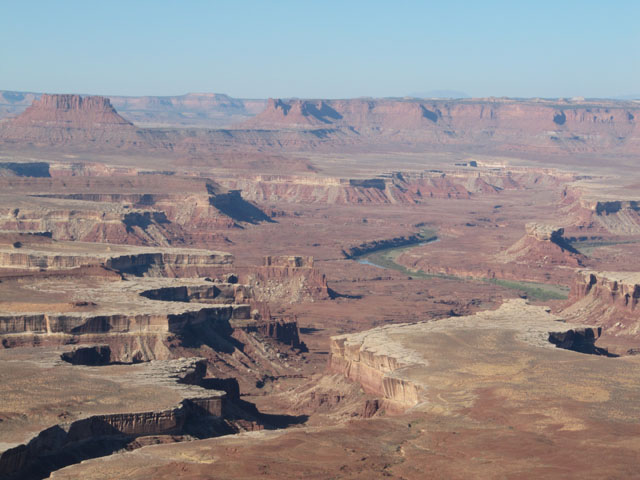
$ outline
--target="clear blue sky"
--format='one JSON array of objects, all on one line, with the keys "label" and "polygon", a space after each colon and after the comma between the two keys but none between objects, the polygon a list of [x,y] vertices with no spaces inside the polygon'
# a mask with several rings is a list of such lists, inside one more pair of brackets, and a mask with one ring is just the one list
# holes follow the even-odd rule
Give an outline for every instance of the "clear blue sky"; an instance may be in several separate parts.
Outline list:
[{"label": "clear blue sky", "polygon": [[238,97],[314,97],[399,96],[438,89],[460,90],[474,96],[574,96],[605,97],[640,92],[640,1],[599,0],[425,1],[308,1],[155,1],[82,0],[52,1],[4,0],[0,16],[0,89],[116,95],[171,95],[189,92],[219,92]]}]

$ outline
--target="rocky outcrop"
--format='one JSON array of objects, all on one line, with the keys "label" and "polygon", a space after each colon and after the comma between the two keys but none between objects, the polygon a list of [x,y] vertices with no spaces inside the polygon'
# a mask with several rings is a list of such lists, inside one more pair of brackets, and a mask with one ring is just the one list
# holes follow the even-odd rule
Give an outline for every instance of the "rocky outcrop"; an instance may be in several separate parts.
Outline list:
[{"label": "rocky outcrop", "polygon": [[414,204],[425,203],[432,199],[468,199],[476,195],[497,195],[503,190],[529,189],[544,184],[558,184],[572,178],[559,172],[517,168],[499,169],[482,167],[471,169],[434,170],[421,172],[391,172],[372,178],[347,178],[312,176],[262,175],[225,178],[218,178],[218,182],[228,188],[241,189],[243,197],[256,202],[322,203],[333,204]]},{"label": "rocky outcrop", "polygon": [[571,290],[568,305],[562,313],[569,318],[578,318],[586,323],[593,324],[604,328],[607,335],[622,335],[634,337],[640,335],[640,323],[638,316],[640,297],[640,274],[633,272],[601,272],[589,270],[577,272]]},{"label": "rocky outcrop", "polygon": [[45,205],[32,208],[12,208],[0,209],[0,229],[18,232],[49,232],[55,240],[65,240],[136,245],[149,245],[164,246],[185,243],[181,240],[186,234],[178,225],[169,222],[164,212],[153,210],[128,209],[114,205],[98,205],[94,206],[67,204],[49,208]]},{"label": "rocky outcrop", "polygon": [[548,241],[558,241],[556,240],[561,239],[564,233],[564,229],[549,225],[544,224],[532,223],[528,223],[525,227],[527,235],[532,237],[539,241],[545,242]]},{"label": "rocky outcrop", "polygon": [[564,236],[564,229],[551,225],[535,223],[528,223],[525,228],[527,234],[505,251],[496,255],[496,259],[503,263],[515,263],[525,265],[529,268],[542,268],[547,269],[554,266],[573,267],[581,267],[587,258],[573,247]]},{"label": "rocky outcrop", "polygon": [[625,201],[619,200],[617,201],[599,201],[591,208],[595,215],[592,215],[592,220],[606,230],[607,232],[619,235],[635,235],[640,234],[640,202],[635,200],[631,201]]},{"label": "rocky outcrop", "polygon": [[589,297],[600,299],[622,310],[629,312],[635,312],[638,307],[638,303],[640,300],[640,275],[634,272],[599,272],[586,270],[580,272],[576,275],[574,283],[572,287],[570,296],[571,300],[577,301]]},{"label": "rocky outcrop", "polygon": [[314,264],[313,257],[309,256],[265,256],[263,259],[263,266],[268,267],[298,267],[313,268]]},{"label": "rocky outcrop", "polygon": [[415,406],[420,400],[420,386],[399,376],[395,375],[395,372],[411,364],[409,358],[404,359],[396,354],[389,354],[383,351],[377,352],[371,349],[364,336],[352,339],[345,335],[331,338],[329,369],[361,384],[365,392],[381,396],[400,410]]},{"label": "rocky outcrop", "polygon": [[221,306],[189,309],[180,313],[154,314],[149,313],[115,314],[94,315],[90,314],[28,314],[0,315],[0,334],[64,334],[73,335],[135,333],[179,333],[187,327],[204,323],[226,323],[232,319],[248,319],[250,315],[250,305],[229,305]]},{"label": "rocky outcrop", "polygon": [[15,125],[36,126],[63,126],[77,128],[91,128],[109,126],[131,126],[132,124],[118,115],[108,98],[96,96],[82,97],[78,95],[55,95],[43,94],[39,99],[35,100],[31,106],[11,122]]},{"label": "rocky outcrop", "polygon": [[251,286],[254,299],[258,302],[272,302],[296,303],[306,300],[312,301],[329,298],[329,291],[325,275],[313,266],[313,257],[289,256],[267,256],[264,260],[264,266],[245,269],[238,269],[244,282]]},{"label": "rocky outcrop", "polygon": [[[224,239],[224,231],[246,223],[269,222],[270,218],[257,206],[245,200],[238,191],[228,191],[212,180],[164,175],[138,175],[139,172],[114,172],[110,171],[83,172],[76,178],[73,171],[70,178],[58,174],[58,168],[46,163],[47,168],[56,170],[52,178],[4,176],[0,166],[0,188],[24,195],[20,199],[0,210],[0,229],[12,231],[49,231],[54,239],[140,245],[203,244]],[[30,164],[16,164],[13,170],[26,169]],[[47,193],[34,194],[34,190]]]},{"label": "rocky outcrop", "polygon": [[231,255],[225,253],[215,252],[195,251],[191,253],[187,249],[174,251],[168,250],[164,252],[127,255],[110,258],[105,262],[105,266],[123,273],[128,273],[138,275],[147,273],[154,267],[159,267],[160,271],[166,272],[162,276],[172,276],[167,271],[174,269],[200,268],[205,269],[213,267],[218,267],[231,264],[233,259]]},{"label": "rocky outcrop", "polygon": [[40,98],[33,101],[32,105],[18,116],[0,125],[0,142],[8,146],[15,145],[27,145],[45,147],[60,145],[82,145],[86,148],[90,145],[112,145],[113,150],[128,145],[133,145],[142,140],[133,124],[118,115],[107,98],[94,96],[83,97],[78,95],[55,95],[43,94]]},{"label": "rocky outcrop", "polygon": [[[0,455],[0,477],[4,479],[41,478],[44,473],[83,459],[106,455],[125,447],[138,437],[188,434],[195,424],[207,426],[199,430],[201,436],[206,431],[206,436],[214,436],[227,433],[232,430],[231,425],[223,423],[225,395],[225,391],[196,389],[193,396],[184,399],[177,405],[171,408],[158,410],[126,413],[103,414],[88,416],[69,423],[58,424],[42,431],[28,442],[5,450]],[[172,362],[168,368],[177,382],[200,383],[206,369],[202,359],[190,359]],[[200,372],[194,378],[193,372]]]},{"label": "rocky outcrop", "polygon": [[237,326],[248,333],[258,333],[261,337],[272,339],[278,342],[291,347],[300,351],[308,351],[305,343],[300,340],[298,322],[296,317],[274,317],[268,315],[258,321],[246,323]]},{"label": "rocky outcrop", "polygon": [[[177,271],[188,272],[206,271],[233,264],[233,257],[226,253],[201,250],[179,249],[164,249],[116,247],[111,248],[107,245],[97,246],[91,249],[84,243],[85,251],[81,253],[81,247],[77,247],[75,252],[68,253],[57,251],[54,244],[30,247],[24,247],[18,248],[0,247],[0,268],[27,270],[66,270],[89,266],[102,266],[121,273],[142,276],[172,276]],[[121,254],[128,251],[132,253]]]}]

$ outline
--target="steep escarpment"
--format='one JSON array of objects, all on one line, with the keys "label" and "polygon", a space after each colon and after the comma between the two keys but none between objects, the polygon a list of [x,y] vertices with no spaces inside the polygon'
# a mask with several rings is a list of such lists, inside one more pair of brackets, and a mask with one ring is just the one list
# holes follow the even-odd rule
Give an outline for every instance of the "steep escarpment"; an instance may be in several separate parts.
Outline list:
[{"label": "steep escarpment", "polygon": [[311,301],[329,298],[329,291],[325,275],[314,267],[313,257],[291,256],[268,256],[263,258],[263,265],[244,269],[238,269],[244,282],[251,285],[254,298],[258,302],[297,303],[304,301]]},{"label": "steep escarpment", "polygon": [[138,136],[136,127],[117,113],[107,98],[94,96],[84,97],[77,95],[52,95],[44,94],[20,115],[0,125],[0,141],[7,146],[16,145],[28,145],[45,147],[59,145],[111,145],[115,148],[135,144],[143,139]]},{"label": "steep escarpment", "polygon": [[633,102],[589,102],[519,100],[490,98],[461,100],[376,99],[320,100],[270,100],[264,112],[245,122],[244,127],[277,129],[290,128],[328,128],[351,129],[372,142],[397,142],[400,138],[418,143],[446,146],[462,145],[501,150],[557,153],[603,151],[611,148],[629,153],[639,150],[637,121],[640,110]]},{"label": "steep escarpment", "polygon": [[257,333],[260,337],[271,339],[300,351],[308,351],[305,343],[301,341],[297,317],[274,317],[268,311],[267,314],[262,314],[252,322],[244,322],[241,324],[237,323],[237,328],[249,333]]},{"label": "steep escarpment", "polygon": [[154,333],[181,332],[185,327],[207,322],[223,324],[233,318],[239,319],[248,318],[249,308],[246,304],[220,307],[196,308],[182,312],[165,314],[154,314],[136,313],[104,314],[100,315],[44,314],[4,315],[0,316],[0,334],[19,334],[28,333],[45,335],[50,334],[84,335],[89,334]]},{"label": "steep escarpment", "polygon": [[[57,424],[44,429],[28,441],[4,450],[0,455],[0,477],[9,479],[32,478],[45,478],[52,471],[83,460],[107,455],[124,448],[131,450],[146,444],[145,438],[152,443],[171,442],[189,440],[192,435],[203,438],[233,433],[243,429],[242,425],[251,423],[234,421],[239,407],[230,408],[235,400],[223,391],[196,387],[205,382],[206,365],[204,360],[195,358],[163,362],[142,371],[147,381],[153,380],[163,385],[156,393],[170,393],[182,399],[177,405],[145,411],[124,411],[91,415],[83,414],[76,420]],[[168,402],[157,398],[150,398],[147,404],[159,406]],[[129,389],[144,391],[144,387],[136,384],[134,379]],[[115,379],[121,382],[127,377]],[[139,400],[135,405],[143,405]]]},{"label": "steep escarpment", "polygon": [[[19,240],[13,244],[5,246],[0,239],[0,269],[7,269],[27,271],[40,270],[67,270],[90,266],[101,266],[125,274],[141,276],[175,276],[180,273],[185,274],[201,274],[232,264],[233,257],[228,253],[203,250],[141,247],[133,247],[105,244],[96,245],[86,242],[56,242],[44,237],[48,241],[32,244],[24,244]],[[26,242],[32,240],[26,235],[12,236]]]},{"label": "steep escarpment", "polygon": [[[405,410],[412,407],[419,409],[422,402],[431,407],[450,409],[449,402],[456,402],[437,394],[443,385],[448,385],[451,377],[475,379],[486,388],[507,370],[497,368],[494,372],[488,359],[496,356],[497,348],[506,352],[537,351],[544,356],[556,343],[567,347],[594,344],[600,334],[589,327],[564,323],[564,319],[552,314],[544,307],[530,305],[520,299],[506,301],[496,310],[479,312],[473,315],[453,317],[436,321],[385,326],[358,333],[332,337],[329,369],[360,384],[368,392],[381,396],[398,410]],[[463,359],[470,362],[475,368],[462,363]],[[559,333],[559,322],[562,322],[563,331]],[[538,349],[548,349],[544,353]]]},{"label": "steep escarpment", "polygon": [[190,285],[171,287],[163,287],[144,291],[139,294],[142,296],[154,300],[168,301],[209,303],[224,304],[242,303],[247,301],[250,297],[249,286],[232,283],[223,283],[219,282],[212,285]]},{"label": "steep escarpment", "polygon": [[263,150],[302,149],[309,145],[316,147],[330,139],[337,142],[349,134],[333,129],[304,132],[283,132],[279,133],[244,130],[182,129],[166,129],[138,128],[117,113],[107,98],[75,95],[52,95],[44,94],[21,114],[0,124],[0,145],[7,149],[40,148],[98,153],[137,152],[160,154],[173,158],[197,158],[201,155],[241,150],[254,152]]},{"label": "steep escarpment", "polygon": [[[330,349],[331,355],[329,365],[330,370],[337,373],[341,373],[350,380],[360,383],[365,391],[372,394],[381,395],[388,403],[388,410],[395,410],[400,411],[416,405],[420,401],[422,386],[416,383],[397,375],[396,371],[409,366],[416,360],[409,351],[389,352],[383,350],[377,351],[371,345],[373,338],[364,333],[356,337],[342,336],[332,338]],[[392,345],[390,350],[397,346]]]},{"label": "steep escarpment", "polygon": [[638,318],[638,304],[640,300],[640,274],[633,272],[601,272],[589,270],[577,272],[570,293],[569,304],[563,312],[568,318],[579,318],[583,321],[603,327],[607,335],[627,336],[637,338],[640,333],[640,322]]},{"label": "steep escarpment", "polygon": [[620,154],[637,154],[640,150],[640,133],[637,125],[640,109],[635,102],[495,99],[434,100],[412,99],[283,100],[270,100],[263,112],[231,129],[164,129],[136,128],[114,112],[107,99],[59,95],[43,95],[32,107],[0,127],[0,141],[5,147],[26,146],[101,151],[143,151],[198,158],[203,155],[226,152],[283,152],[353,150],[364,151],[398,149],[411,151],[428,146],[441,150],[465,148],[489,152],[520,152],[532,154],[615,153]]},{"label": "steep escarpment", "polygon": [[452,168],[444,170],[427,170],[420,172],[393,171],[370,178],[344,178],[315,175],[300,176],[286,175],[267,175],[223,177],[216,180],[224,186],[231,189],[241,189],[243,197],[249,200],[259,202],[317,203],[336,204],[417,204],[426,203],[431,199],[468,199],[481,195],[498,195],[505,190],[523,190],[561,184],[572,179],[572,175],[544,169],[500,168],[481,167],[477,166],[473,168]]},{"label": "steep escarpment", "polygon": [[82,97],[78,95],[54,95],[44,94],[20,115],[12,121],[13,125],[48,127],[63,125],[76,128],[86,128],[112,126],[131,126],[132,124],[119,116],[107,98],[96,96]]}]

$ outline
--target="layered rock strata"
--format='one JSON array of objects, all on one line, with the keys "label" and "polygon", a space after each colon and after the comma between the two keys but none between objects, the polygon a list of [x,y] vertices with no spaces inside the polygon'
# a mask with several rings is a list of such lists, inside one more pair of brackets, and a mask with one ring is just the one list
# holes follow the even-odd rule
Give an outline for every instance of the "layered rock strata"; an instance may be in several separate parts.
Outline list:
[{"label": "layered rock strata", "polygon": [[329,298],[329,290],[327,284],[326,276],[313,266],[313,257],[289,256],[266,256],[263,262],[263,266],[246,269],[238,269],[244,282],[251,285],[254,298],[257,302],[267,302],[274,301],[288,303],[297,303],[307,299],[311,301]]},{"label": "layered rock strata", "polygon": [[[224,391],[208,390],[191,385],[201,381],[206,368],[203,360],[195,358],[160,362],[141,369],[138,373],[141,377],[118,374],[111,381],[129,383],[130,389],[144,393],[145,389],[155,389],[157,394],[170,392],[183,399],[176,405],[168,408],[159,408],[155,410],[108,413],[108,407],[102,406],[106,413],[94,414],[79,412],[67,413],[78,419],[68,422],[60,423],[44,429],[24,443],[4,449],[0,454],[0,477],[9,479],[35,478],[52,468],[58,468],[78,459],[108,454],[111,447],[122,448],[138,437],[176,435],[183,435],[188,432],[189,424],[205,421],[208,416],[221,424],[223,420],[223,405],[226,395]],[[148,400],[149,405],[168,403],[154,398]],[[149,380],[154,387],[144,387]],[[217,434],[213,429],[210,436]],[[77,372],[81,377],[87,374]],[[220,434],[225,430],[220,427]],[[143,403],[138,400],[136,405]]]},{"label": "layered rock strata", "polygon": [[601,272],[589,270],[583,270],[576,274],[570,293],[569,305],[562,313],[571,318],[579,318],[585,322],[603,327],[606,334],[636,337],[640,334],[640,319],[638,315],[640,298],[640,275],[636,272]]},{"label": "layered rock strata", "polygon": [[204,250],[138,247],[78,242],[56,242],[30,246],[0,246],[0,269],[29,270],[66,270],[89,266],[102,266],[125,274],[144,275],[164,274],[171,276],[171,271],[203,270],[232,265],[233,257],[228,253]]},{"label": "layered rock strata", "polygon": [[315,176],[257,175],[253,177],[244,177],[219,178],[218,181],[227,188],[241,189],[244,197],[251,201],[276,203],[280,202],[313,204],[317,203],[336,204],[416,204],[425,203],[432,199],[468,199],[476,195],[496,195],[505,190],[515,190],[531,188],[543,184],[561,183],[572,179],[571,175],[539,169],[501,168],[480,166],[473,168],[460,168],[441,170],[427,170],[420,172],[404,172],[396,171],[382,174],[373,178],[348,178]]},{"label": "layered rock strata", "polygon": [[188,129],[148,129],[136,128],[116,113],[108,100],[101,97],[82,97],[75,95],[44,95],[18,117],[3,123],[0,129],[0,141],[7,147],[32,146],[100,151],[139,151],[194,155],[236,151],[266,152],[325,150],[414,150],[428,146],[434,149],[472,149],[490,152],[521,152],[543,154],[602,153],[635,154],[640,150],[638,123],[640,110],[635,102],[550,100],[472,99],[442,101],[417,99],[280,100],[269,100],[263,112],[232,129],[222,130]]},{"label": "layered rock strata", "polygon": [[[471,338],[479,338],[486,335],[514,335],[519,341],[538,348],[552,348],[549,338],[550,332],[557,331],[560,317],[550,314],[547,308],[528,305],[524,300],[508,300],[497,311],[485,311],[469,316],[457,317],[431,322],[386,326],[363,332],[332,337],[329,367],[331,371],[343,374],[348,378],[361,384],[368,393],[379,395],[397,410],[405,410],[429,401],[428,369],[433,357],[443,346],[435,348],[433,353],[428,350],[440,341],[446,341],[449,345],[458,335],[466,342]],[[594,338],[598,336],[589,328],[563,323],[562,328],[577,331],[589,331],[589,335]]]}]

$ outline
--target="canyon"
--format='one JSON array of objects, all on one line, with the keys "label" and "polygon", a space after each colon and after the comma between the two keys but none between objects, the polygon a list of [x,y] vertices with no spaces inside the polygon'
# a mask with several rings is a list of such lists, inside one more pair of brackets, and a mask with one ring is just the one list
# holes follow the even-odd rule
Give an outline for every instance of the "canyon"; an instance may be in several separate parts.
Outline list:
[{"label": "canyon", "polygon": [[558,99],[239,99],[220,94],[193,94],[171,97],[99,97],[1,91],[0,96],[0,418],[0,478],[325,478],[632,478],[636,471],[640,324],[640,200],[638,103],[633,101]]}]

